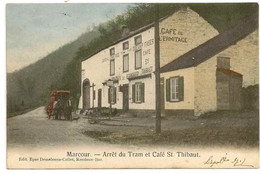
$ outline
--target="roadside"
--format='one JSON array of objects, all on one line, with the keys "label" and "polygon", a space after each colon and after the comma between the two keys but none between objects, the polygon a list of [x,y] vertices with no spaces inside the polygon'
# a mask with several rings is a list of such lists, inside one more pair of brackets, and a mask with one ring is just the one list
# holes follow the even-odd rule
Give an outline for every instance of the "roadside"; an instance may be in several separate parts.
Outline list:
[{"label": "roadside", "polygon": [[151,146],[149,145],[170,146],[180,146],[184,147],[189,146],[213,146],[254,147],[258,146],[259,142],[259,126],[258,111],[245,111],[241,112],[224,112],[210,113],[197,119],[187,119],[172,117],[167,117],[162,120],[162,132],[159,136],[155,134],[155,117],[128,118],[116,117],[109,121],[103,121],[99,124],[89,124],[86,119],[81,120],[83,126],[81,132],[85,135],[94,138],[98,140],[115,144],[138,145]]},{"label": "roadside", "polygon": [[230,112],[226,112],[210,113],[201,117],[194,119],[171,117],[162,118],[162,132],[159,136],[155,134],[155,120],[154,116],[146,117],[124,117],[126,116],[111,117],[111,120],[104,120],[97,124],[90,124],[85,116],[78,114],[73,115],[73,121],[52,120],[48,120],[43,106],[32,111],[19,116],[7,119],[7,128],[8,148],[15,147],[22,147],[35,148],[64,146],[68,147],[83,146],[89,145],[93,146],[100,145],[111,145],[145,146],[149,147],[154,146],[164,147],[171,146],[179,146],[183,147],[192,146],[203,146],[201,147],[212,146],[253,147],[257,147],[259,143],[259,122],[258,111]]}]

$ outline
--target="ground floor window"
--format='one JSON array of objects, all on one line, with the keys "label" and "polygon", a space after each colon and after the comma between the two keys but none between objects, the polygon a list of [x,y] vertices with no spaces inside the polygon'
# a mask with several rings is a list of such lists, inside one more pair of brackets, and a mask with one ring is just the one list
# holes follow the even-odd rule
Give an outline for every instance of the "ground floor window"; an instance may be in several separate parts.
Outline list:
[{"label": "ground floor window", "polygon": [[172,77],[166,80],[166,101],[175,102],[179,101],[183,101],[184,97],[184,78],[179,76],[175,77]]},{"label": "ground floor window", "polygon": [[178,101],[179,99],[179,94],[178,90],[179,86],[178,81],[179,78],[173,78],[171,79],[170,80],[170,100],[173,101]]},{"label": "ground floor window", "polygon": [[115,104],[116,102],[116,87],[109,87],[108,90],[108,103]]},{"label": "ground floor window", "polygon": [[144,83],[139,82],[132,85],[132,99],[134,103],[144,103],[145,95],[145,87]]}]

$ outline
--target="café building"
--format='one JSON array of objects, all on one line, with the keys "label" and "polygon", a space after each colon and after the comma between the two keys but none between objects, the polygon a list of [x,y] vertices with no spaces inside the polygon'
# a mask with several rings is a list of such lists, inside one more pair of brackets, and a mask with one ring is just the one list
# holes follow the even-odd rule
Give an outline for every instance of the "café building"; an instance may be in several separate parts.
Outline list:
[{"label": "caf\u00e9 building", "polygon": [[[167,17],[160,20],[159,24],[160,50],[160,90],[161,110],[162,116],[199,116],[205,113],[220,110],[237,110],[241,109],[241,93],[242,87],[258,84],[258,16],[253,16],[233,27],[225,31],[220,33],[202,17],[189,8],[185,8],[178,11]],[[151,115],[155,113],[155,25],[151,24],[131,32],[125,27],[122,38],[107,47],[84,59],[81,63],[81,95],[79,105],[79,109],[85,110],[90,108],[103,107],[109,107],[116,108],[123,112],[132,112],[139,116]]]}]

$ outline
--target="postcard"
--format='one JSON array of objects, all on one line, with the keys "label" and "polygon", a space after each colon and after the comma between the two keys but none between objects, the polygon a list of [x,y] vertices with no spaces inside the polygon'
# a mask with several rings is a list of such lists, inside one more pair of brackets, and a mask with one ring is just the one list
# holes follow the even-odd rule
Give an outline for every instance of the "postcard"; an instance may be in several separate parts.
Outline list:
[{"label": "postcard", "polygon": [[126,169],[139,168],[259,168],[259,7],[257,3],[141,3],[137,4],[125,3],[55,3],[48,4],[26,3],[10,3],[6,5],[7,99],[7,169],[65,169],[122,168]]}]

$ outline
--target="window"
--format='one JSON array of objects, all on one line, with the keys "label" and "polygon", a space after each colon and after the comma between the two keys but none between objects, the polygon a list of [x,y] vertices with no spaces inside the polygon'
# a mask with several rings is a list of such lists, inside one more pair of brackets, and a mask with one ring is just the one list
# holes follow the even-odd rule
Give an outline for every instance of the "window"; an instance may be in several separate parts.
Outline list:
[{"label": "window", "polygon": [[128,72],[129,70],[129,54],[127,54],[123,56],[123,72]]},{"label": "window", "polygon": [[110,74],[111,76],[115,74],[115,60],[113,59],[111,60],[110,61]]},{"label": "window", "polygon": [[141,85],[143,84],[139,83],[135,85],[135,89],[136,87],[135,92],[135,102],[141,102],[141,94],[142,86]]},{"label": "window", "polygon": [[142,66],[142,51],[141,50],[137,50],[135,53],[135,69],[140,69]]},{"label": "window", "polygon": [[176,76],[178,77],[173,77],[166,80],[166,101],[173,102],[183,101],[184,99],[184,78],[182,77]]},{"label": "window", "polygon": [[170,101],[178,101],[179,99],[179,94],[178,89],[179,87],[178,82],[178,78],[174,78],[170,79]]},{"label": "window", "polygon": [[123,45],[123,50],[125,50],[129,49],[129,42],[127,41],[128,42],[124,42]]},{"label": "window", "polygon": [[116,102],[116,87],[109,87],[108,90],[108,103],[115,104]]},{"label": "window", "polygon": [[111,48],[110,51],[110,56],[116,55],[115,54],[115,48]]},{"label": "window", "polygon": [[132,85],[132,101],[135,103],[144,103],[145,87],[144,83],[139,82]]},{"label": "window", "polygon": [[138,45],[142,43],[142,36],[140,35],[136,37],[135,38],[135,45]]}]

